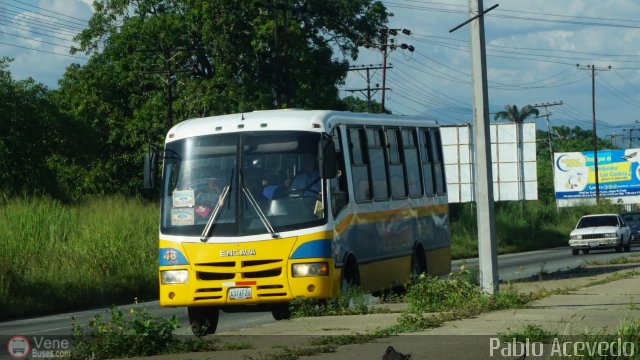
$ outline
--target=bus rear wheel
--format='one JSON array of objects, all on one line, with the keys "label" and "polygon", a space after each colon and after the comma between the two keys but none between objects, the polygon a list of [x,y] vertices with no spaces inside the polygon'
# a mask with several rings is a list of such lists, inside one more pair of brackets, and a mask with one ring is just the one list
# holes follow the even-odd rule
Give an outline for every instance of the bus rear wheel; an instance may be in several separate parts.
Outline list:
[{"label": "bus rear wheel", "polygon": [[214,334],[217,328],[219,317],[219,309],[215,307],[188,307],[187,311],[191,329],[194,335],[200,337],[210,334]]},{"label": "bus rear wheel", "polygon": [[426,273],[426,261],[425,257],[424,252],[421,246],[419,246],[414,249],[411,260],[411,281],[415,282],[421,274]]}]

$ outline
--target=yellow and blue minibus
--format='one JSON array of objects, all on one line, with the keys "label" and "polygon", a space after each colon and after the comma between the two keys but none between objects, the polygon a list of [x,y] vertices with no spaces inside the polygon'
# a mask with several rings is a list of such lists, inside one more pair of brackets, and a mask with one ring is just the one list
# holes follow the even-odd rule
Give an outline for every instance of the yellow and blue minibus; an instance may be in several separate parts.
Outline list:
[{"label": "yellow and blue minibus", "polygon": [[[311,110],[270,110],[191,119],[175,125],[167,134],[162,157],[161,204],[159,246],[160,305],[171,307],[187,307],[191,328],[196,335],[215,333],[220,311],[271,311],[276,319],[288,318],[288,304],[296,297],[323,299],[337,296],[351,285],[373,292],[400,286],[421,273],[440,275],[450,272],[450,235],[445,175],[439,125],[434,121],[421,117]],[[153,177],[153,166],[145,166],[145,178]]]}]

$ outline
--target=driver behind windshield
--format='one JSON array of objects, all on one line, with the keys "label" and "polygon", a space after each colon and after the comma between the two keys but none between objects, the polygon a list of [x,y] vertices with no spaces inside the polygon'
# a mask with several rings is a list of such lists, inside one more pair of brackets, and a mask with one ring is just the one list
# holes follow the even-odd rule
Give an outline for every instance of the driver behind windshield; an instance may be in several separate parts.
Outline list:
[{"label": "driver behind windshield", "polygon": [[314,157],[310,154],[304,154],[302,158],[302,169],[294,178],[291,184],[291,190],[310,190],[304,192],[304,196],[315,196],[319,194],[321,190],[320,174],[316,167],[316,163]]}]

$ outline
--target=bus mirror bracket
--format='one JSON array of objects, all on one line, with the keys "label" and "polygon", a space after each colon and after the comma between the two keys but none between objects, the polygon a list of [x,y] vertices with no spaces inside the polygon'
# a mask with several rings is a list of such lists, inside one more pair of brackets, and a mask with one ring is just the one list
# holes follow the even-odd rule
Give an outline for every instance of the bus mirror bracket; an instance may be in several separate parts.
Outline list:
[{"label": "bus mirror bracket", "polygon": [[331,138],[327,137],[323,137],[319,144],[319,152],[318,150],[320,165],[319,169],[321,177],[327,179],[332,179],[337,176],[336,159],[336,154],[335,145]]},{"label": "bus mirror bracket", "polygon": [[156,146],[150,145],[147,152],[144,157],[144,161],[143,186],[144,189],[155,189],[158,170],[158,161],[159,155]]}]

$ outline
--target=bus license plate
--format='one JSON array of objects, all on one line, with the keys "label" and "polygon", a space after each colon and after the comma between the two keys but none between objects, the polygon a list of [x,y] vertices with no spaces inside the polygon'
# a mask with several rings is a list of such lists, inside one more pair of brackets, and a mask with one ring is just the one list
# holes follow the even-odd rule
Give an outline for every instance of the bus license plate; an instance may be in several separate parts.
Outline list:
[{"label": "bus license plate", "polygon": [[249,287],[240,287],[238,288],[233,288],[229,289],[229,293],[228,295],[230,300],[241,300],[248,299],[252,298],[252,289]]},{"label": "bus license plate", "polygon": [[589,242],[589,246],[592,247],[596,247],[600,244],[596,241],[591,241],[593,242]]}]

